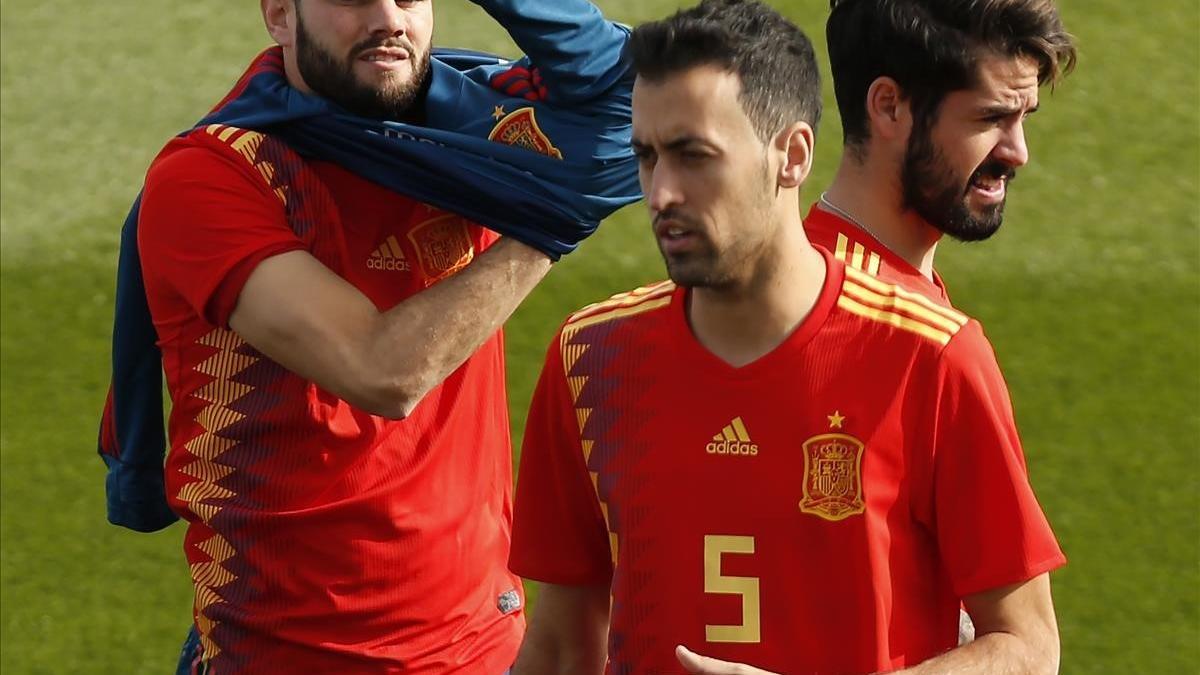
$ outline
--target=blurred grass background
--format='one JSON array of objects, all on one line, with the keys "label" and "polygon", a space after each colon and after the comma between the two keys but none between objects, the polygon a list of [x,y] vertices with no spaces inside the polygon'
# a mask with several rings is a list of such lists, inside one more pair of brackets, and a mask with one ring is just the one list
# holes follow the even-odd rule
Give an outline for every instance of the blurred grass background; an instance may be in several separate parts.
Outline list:
[{"label": "blurred grass background", "polygon": [[[986,245],[943,244],[937,262],[959,306],[984,322],[1009,381],[1036,488],[1071,562],[1053,577],[1063,642],[1063,673],[1197,673],[1200,656],[1200,55],[1200,10],[1194,1],[1059,0],[1065,21],[1081,45],[1080,68],[1044,102],[1028,129],[1033,159],[1013,187],[1005,228]],[[138,535],[105,523],[102,464],[93,454],[97,417],[106,384],[118,229],[150,160],[168,137],[189,125],[219,99],[267,40],[256,4],[238,0],[179,3],[4,0],[0,7],[0,654],[3,673],[169,673],[189,620],[191,596],[179,525],[155,535]],[[543,283],[508,326],[510,393],[516,439],[546,344],[564,314],[582,305],[664,275],[640,205],[619,213]],[[467,0],[437,0],[438,43],[515,54],[503,32]],[[831,90],[826,82],[827,111],[806,202],[814,200],[836,167],[840,136]],[[823,55],[825,4],[822,0],[773,0],[808,32]],[[630,23],[663,16],[680,3],[657,0],[600,0],[610,17]]]}]

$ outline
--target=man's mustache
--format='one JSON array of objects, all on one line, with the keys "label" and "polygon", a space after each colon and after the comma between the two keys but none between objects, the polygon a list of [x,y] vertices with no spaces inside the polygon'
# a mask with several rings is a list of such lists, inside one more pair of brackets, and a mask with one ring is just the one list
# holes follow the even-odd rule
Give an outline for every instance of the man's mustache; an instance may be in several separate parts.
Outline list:
[{"label": "man's mustache", "polygon": [[1015,169],[1008,165],[997,160],[989,160],[976,169],[970,177],[969,182],[973,182],[978,178],[984,177],[994,179],[1004,179],[1007,183],[1015,179],[1016,173]]},{"label": "man's mustache", "polygon": [[398,38],[392,37],[380,40],[378,39],[364,41],[355,46],[351,52],[351,60],[356,59],[364,52],[379,48],[402,49],[407,53],[410,60],[415,60],[416,56],[415,49],[408,41]]},{"label": "man's mustache", "polygon": [[690,216],[675,208],[671,208],[657,213],[654,217],[652,223],[653,227],[657,229],[660,223],[664,221],[675,221],[686,225],[693,228],[699,228],[699,222]]}]

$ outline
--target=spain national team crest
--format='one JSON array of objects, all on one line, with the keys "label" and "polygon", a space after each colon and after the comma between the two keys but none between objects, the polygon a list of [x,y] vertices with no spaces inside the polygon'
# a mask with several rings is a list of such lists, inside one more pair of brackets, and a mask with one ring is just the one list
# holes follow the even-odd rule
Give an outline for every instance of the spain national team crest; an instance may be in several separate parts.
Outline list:
[{"label": "spain national team crest", "polygon": [[864,513],[865,504],[862,493],[861,464],[865,445],[853,436],[839,433],[829,433],[813,437],[804,442],[805,464],[803,498],[799,505],[802,512],[815,515],[830,521],[839,521],[853,515]]},{"label": "spain national team crest", "polygon": [[466,266],[474,258],[474,250],[466,222],[458,215],[442,213],[415,227],[407,234],[417,250],[419,261],[426,275],[431,282],[449,275]]},{"label": "spain national team crest", "polygon": [[561,160],[563,155],[552,143],[549,137],[542,131],[537,122],[534,107],[522,107],[506,115],[498,122],[489,135],[489,140],[527,149]]}]

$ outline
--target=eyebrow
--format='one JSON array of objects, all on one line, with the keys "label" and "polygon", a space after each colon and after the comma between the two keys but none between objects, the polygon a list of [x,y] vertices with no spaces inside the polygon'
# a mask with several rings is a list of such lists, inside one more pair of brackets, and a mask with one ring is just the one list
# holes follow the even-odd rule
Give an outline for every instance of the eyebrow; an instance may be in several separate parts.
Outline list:
[{"label": "eyebrow", "polygon": [[[698,136],[690,135],[685,135],[668,141],[664,145],[664,150],[671,151],[679,150],[685,147],[693,145],[700,145],[715,151],[719,149],[708,141]],[[632,139],[632,146],[635,151],[649,149],[651,145],[642,141],[637,139]]]},{"label": "eyebrow", "polygon": [[[1022,108],[1017,106],[998,104],[984,106],[979,109],[979,114],[984,117],[999,116],[1007,116],[1021,112]],[[1039,108],[1038,104],[1024,111],[1026,115],[1034,114]]]}]

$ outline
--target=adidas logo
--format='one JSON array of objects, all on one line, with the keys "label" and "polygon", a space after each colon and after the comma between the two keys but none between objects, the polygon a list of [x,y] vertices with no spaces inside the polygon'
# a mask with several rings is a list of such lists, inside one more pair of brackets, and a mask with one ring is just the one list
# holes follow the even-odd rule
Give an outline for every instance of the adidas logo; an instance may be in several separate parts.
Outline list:
[{"label": "adidas logo", "polygon": [[706,445],[706,450],[709,454],[754,456],[758,454],[758,445],[752,442],[741,418],[736,416],[730,423],[724,427],[721,433],[713,436],[712,441]]},{"label": "adidas logo", "polygon": [[370,255],[366,264],[369,269],[389,271],[410,271],[411,267],[394,235],[389,235],[385,241],[375,250]]}]

